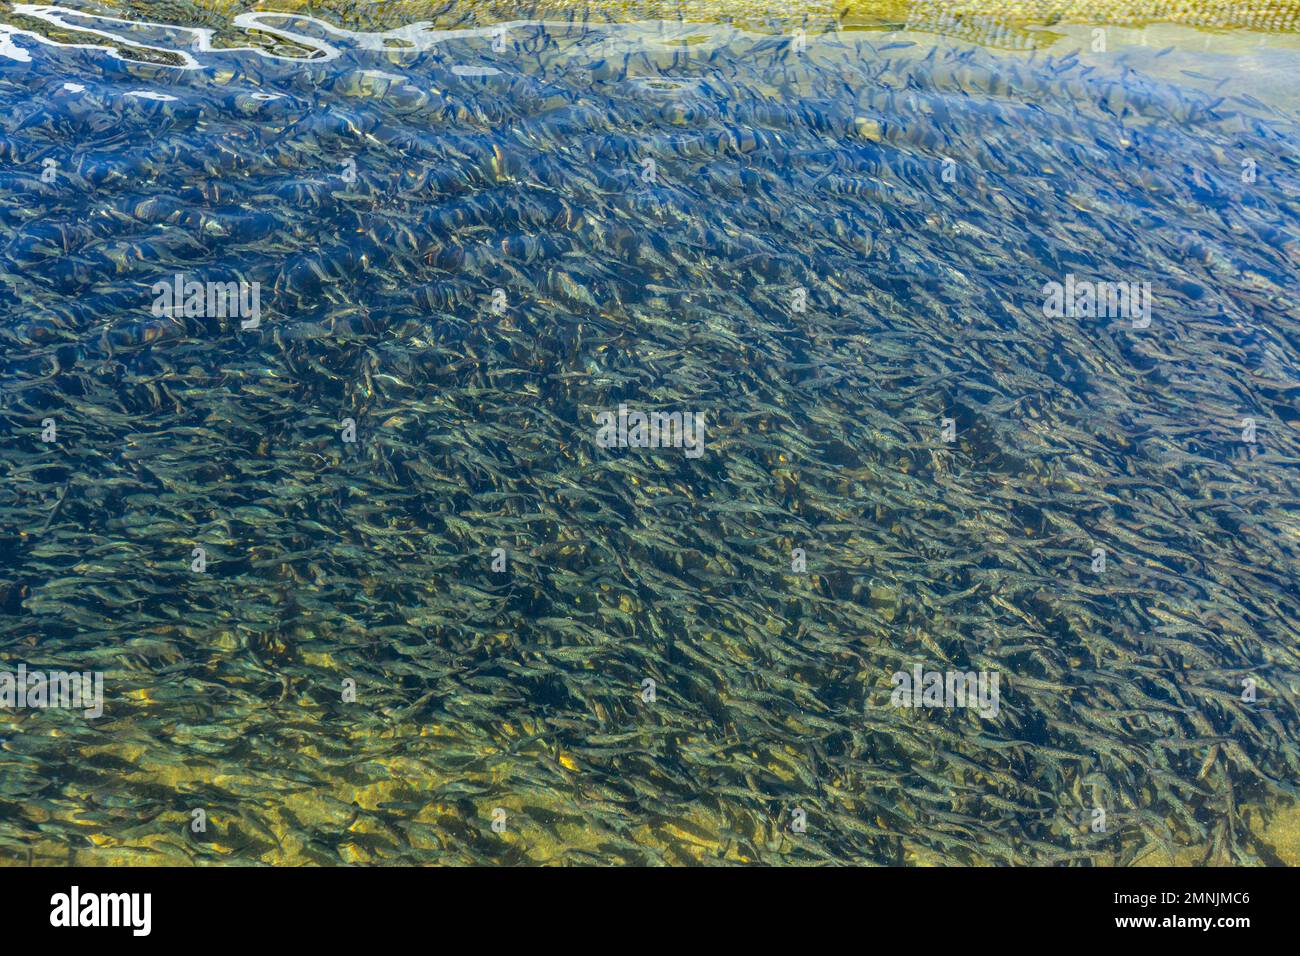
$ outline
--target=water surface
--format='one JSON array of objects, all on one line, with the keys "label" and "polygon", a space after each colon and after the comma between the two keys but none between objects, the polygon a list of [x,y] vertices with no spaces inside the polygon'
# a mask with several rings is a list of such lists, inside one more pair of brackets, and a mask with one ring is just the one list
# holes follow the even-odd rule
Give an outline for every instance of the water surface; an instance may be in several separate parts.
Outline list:
[{"label": "water surface", "polygon": [[[0,40],[0,654],[3,666],[103,672],[104,716],[54,709],[0,709],[0,857],[42,863],[966,863],[1295,862],[1282,822],[1295,816],[1300,431],[1295,53],[1264,35],[1207,51],[1189,27],[1115,29],[1106,51],[1092,51],[1090,25],[1056,29],[1050,47],[972,42],[940,23],[861,31],[777,20],[774,30],[673,20],[614,24],[550,19],[353,31],[326,17],[248,13],[227,28],[246,48],[166,19],[130,22],[29,6]],[[893,706],[893,675],[914,668],[998,674],[998,712]],[[598,416],[619,407],[703,416],[703,450],[601,447]],[[181,281],[258,285],[259,317],[158,312],[155,284]],[[1048,314],[1044,288],[1068,281],[1149,285],[1149,315]]]}]

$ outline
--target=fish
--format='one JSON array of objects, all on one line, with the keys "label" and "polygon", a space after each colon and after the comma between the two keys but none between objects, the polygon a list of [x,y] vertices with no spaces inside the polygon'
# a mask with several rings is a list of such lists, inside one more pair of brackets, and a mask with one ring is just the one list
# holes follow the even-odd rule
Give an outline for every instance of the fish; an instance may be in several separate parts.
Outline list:
[{"label": "fish", "polygon": [[[1296,121],[1246,79],[1183,71],[1174,53],[1089,57],[1005,18],[985,22],[920,3],[905,30],[874,38],[808,25],[800,52],[788,36],[695,22],[650,44],[643,26],[565,18],[512,26],[504,53],[482,31],[334,28],[300,13],[229,26],[224,50],[143,51],[127,71],[102,50],[32,43],[30,66],[0,76],[0,430],[0,668],[102,670],[105,718],[56,709],[3,710],[0,859],[93,862],[897,864],[941,857],[972,864],[1111,865],[1153,848],[1230,861],[1269,857],[1245,819],[1294,804],[1300,722],[1295,513],[1297,318],[1293,311]],[[893,707],[891,679],[914,666],[998,675],[999,712]],[[704,452],[599,443],[597,415],[620,407],[702,415]],[[1044,285],[1149,280],[1152,327],[1135,329],[1127,316],[1048,315]],[[153,314],[153,282],[257,283],[261,322],[243,329],[238,316]],[[1116,817],[1108,835],[1069,825],[1097,805]]]}]

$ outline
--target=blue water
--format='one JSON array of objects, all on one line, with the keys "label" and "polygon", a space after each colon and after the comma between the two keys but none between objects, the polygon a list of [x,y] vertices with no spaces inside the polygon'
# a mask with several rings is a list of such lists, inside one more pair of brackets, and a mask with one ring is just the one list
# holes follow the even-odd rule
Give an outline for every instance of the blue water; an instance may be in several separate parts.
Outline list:
[{"label": "blue water", "polygon": [[[1293,803],[1297,769],[1298,332],[1297,127],[1286,89],[1252,90],[1249,76],[1180,76],[1185,54],[998,52],[918,33],[748,34],[725,26],[514,24],[508,32],[350,34],[316,20],[262,17],[262,49],[215,50],[196,32],[110,23],[82,49],[12,33],[0,43],[0,665],[103,674],[104,716],[57,708],[0,709],[0,853],[35,862],[1129,862],[1157,846],[1192,862],[1276,862],[1258,822]],[[899,704],[896,675],[924,672],[996,675],[996,706]],[[642,448],[627,433],[627,413],[678,415],[678,430]],[[207,296],[214,282],[241,290],[223,312]],[[1127,297],[1083,304],[1097,282]]]}]

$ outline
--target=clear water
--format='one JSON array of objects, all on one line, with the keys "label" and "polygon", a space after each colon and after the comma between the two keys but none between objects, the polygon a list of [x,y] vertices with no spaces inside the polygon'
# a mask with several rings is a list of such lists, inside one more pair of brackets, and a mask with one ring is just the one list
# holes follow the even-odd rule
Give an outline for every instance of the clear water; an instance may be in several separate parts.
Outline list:
[{"label": "clear water", "polygon": [[[38,705],[0,709],[0,856],[11,862],[1129,863],[1156,851],[1181,862],[1284,862],[1270,827],[1295,807],[1300,433],[1296,112],[1286,50],[1211,56],[1141,45],[1074,52],[976,47],[940,30],[753,33],[721,24],[540,22],[366,35],[302,16],[244,20],[253,47],[221,50],[196,31],[58,15],[38,40],[29,14],[0,45],[0,669],[94,671],[103,677],[103,716]],[[996,706],[899,706],[894,687],[914,671],[996,676]],[[668,447],[612,447],[600,428],[620,409],[687,415]],[[187,282],[257,285],[256,310],[185,308]],[[1097,281],[1149,289],[1110,315],[1087,314],[1077,290]],[[1053,311],[1052,282],[1075,295]]]}]

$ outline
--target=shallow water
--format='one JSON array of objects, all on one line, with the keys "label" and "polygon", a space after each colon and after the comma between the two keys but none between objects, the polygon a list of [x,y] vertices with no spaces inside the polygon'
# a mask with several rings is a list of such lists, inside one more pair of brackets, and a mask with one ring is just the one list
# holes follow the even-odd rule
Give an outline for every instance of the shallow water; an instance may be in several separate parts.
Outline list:
[{"label": "shallow water", "polygon": [[[1172,51],[1119,31],[1110,50],[1032,50],[973,46],[943,29],[748,32],[725,24],[536,22],[354,34],[325,20],[258,14],[239,22],[254,48],[216,50],[205,33],[32,9],[0,43],[0,668],[101,672],[104,715],[30,706],[0,709],[0,856],[11,862],[395,862],[1134,863],[1155,851],[1180,862],[1290,862],[1276,826],[1295,814],[1300,431],[1296,82],[1286,47],[1207,54],[1183,27]],[[891,691],[912,669],[997,675],[995,707],[899,707]],[[703,416],[695,447],[602,447],[601,413],[633,410]],[[1054,314],[1048,289],[1097,282],[1147,284],[1148,312]],[[257,286],[256,315],[161,303],[175,279]]]}]

